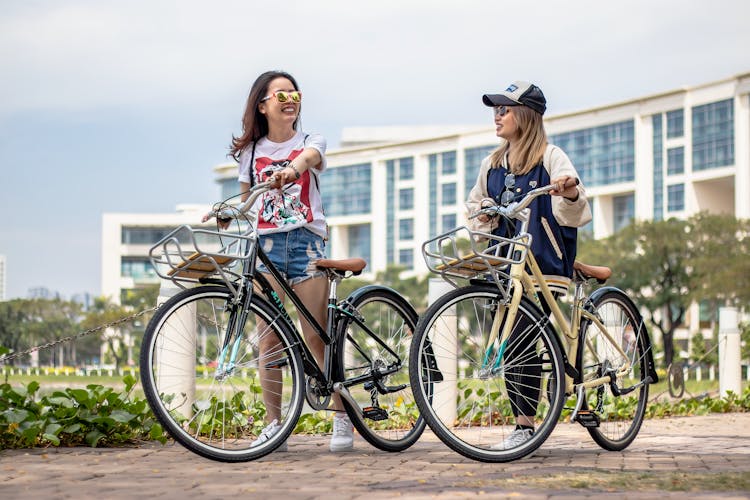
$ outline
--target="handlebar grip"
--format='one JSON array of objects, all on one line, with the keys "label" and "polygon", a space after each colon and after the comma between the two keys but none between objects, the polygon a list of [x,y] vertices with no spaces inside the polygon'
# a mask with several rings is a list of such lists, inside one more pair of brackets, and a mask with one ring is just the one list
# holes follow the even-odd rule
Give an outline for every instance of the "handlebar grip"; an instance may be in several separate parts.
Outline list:
[{"label": "handlebar grip", "polygon": [[580,180],[577,178],[569,178],[564,185],[565,188],[572,187],[580,184]]}]

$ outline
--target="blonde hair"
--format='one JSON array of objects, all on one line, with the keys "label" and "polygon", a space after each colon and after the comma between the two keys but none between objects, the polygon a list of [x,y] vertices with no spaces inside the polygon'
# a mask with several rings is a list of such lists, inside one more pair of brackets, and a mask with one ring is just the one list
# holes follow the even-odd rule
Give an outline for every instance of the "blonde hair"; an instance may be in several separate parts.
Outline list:
[{"label": "blonde hair", "polygon": [[508,153],[509,159],[508,169],[514,174],[522,175],[527,173],[542,161],[548,141],[544,127],[542,115],[526,106],[513,106],[512,111],[519,130],[519,137],[513,144],[513,150],[509,153],[510,143],[506,141],[491,154],[490,162],[493,167],[502,165],[504,156]]}]

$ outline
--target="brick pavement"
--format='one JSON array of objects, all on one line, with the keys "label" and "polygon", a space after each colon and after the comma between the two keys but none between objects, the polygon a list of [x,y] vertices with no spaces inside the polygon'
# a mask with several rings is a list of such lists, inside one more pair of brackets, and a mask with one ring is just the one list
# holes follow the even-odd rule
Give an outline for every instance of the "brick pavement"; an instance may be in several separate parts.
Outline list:
[{"label": "brick pavement", "polygon": [[80,448],[12,450],[0,451],[0,499],[33,498],[131,498],[138,496],[187,499],[221,497],[306,499],[465,498],[576,498],[591,497],[622,498],[750,498],[750,413],[646,420],[636,441],[624,452],[606,452],[596,445],[581,426],[560,423],[550,438],[533,457],[507,464],[484,464],[467,459],[449,450],[428,431],[418,443],[404,453],[379,452],[358,437],[354,453],[330,454],[327,436],[292,436],[287,453],[274,453],[258,461],[236,464],[223,464],[198,457],[178,445],[149,444],[130,448]]}]

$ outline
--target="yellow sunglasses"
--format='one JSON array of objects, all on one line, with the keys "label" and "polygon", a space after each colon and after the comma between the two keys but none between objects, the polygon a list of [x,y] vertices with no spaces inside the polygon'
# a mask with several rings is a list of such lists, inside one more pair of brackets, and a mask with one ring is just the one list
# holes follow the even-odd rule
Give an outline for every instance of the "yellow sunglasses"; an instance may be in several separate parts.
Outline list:
[{"label": "yellow sunglasses", "polygon": [[301,101],[302,96],[301,92],[297,91],[293,91],[289,92],[285,91],[277,91],[273,93],[266,96],[259,101],[264,102],[268,100],[273,96],[276,96],[277,101],[280,103],[285,103],[289,102],[298,103]]}]

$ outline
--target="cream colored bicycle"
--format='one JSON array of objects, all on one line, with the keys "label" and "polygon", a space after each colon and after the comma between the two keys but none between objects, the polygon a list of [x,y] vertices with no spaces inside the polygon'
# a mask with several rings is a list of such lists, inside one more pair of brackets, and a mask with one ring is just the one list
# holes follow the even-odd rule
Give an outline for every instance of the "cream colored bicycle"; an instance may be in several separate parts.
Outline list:
[{"label": "cream colored bicycle", "polygon": [[[567,407],[571,420],[584,426],[598,445],[608,450],[623,450],[634,440],[642,424],[650,385],[657,381],[650,338],[642,317],[632,300],[620,289],[603,286],[587,296],[586,285],[596,280],[602,285],[612,273],[608,268],[575,263],[575,290],[569,319],[561,310],[531,251],[531,235],[527,232],[532,199],[550,193],[552,185],[530,191],[523,198],[508,205],[483,209],[480,213],[521,222],[514,236],[505,238],[460,227],[423,243],[423,253],[429,268],[456,287],[432,304],[420,319],[412,341],[410,357],[411,386],[421,413],[434,433],[450,448],[472,459],[490,462],[507,462],[532,454],[550,435]],[[513,436],[521,415],[534,428],[519,439]],[[552,314],[543,313],[540,296],[548,303]],[[462,240],[469,240],[470,251],[462,250]]]}]

